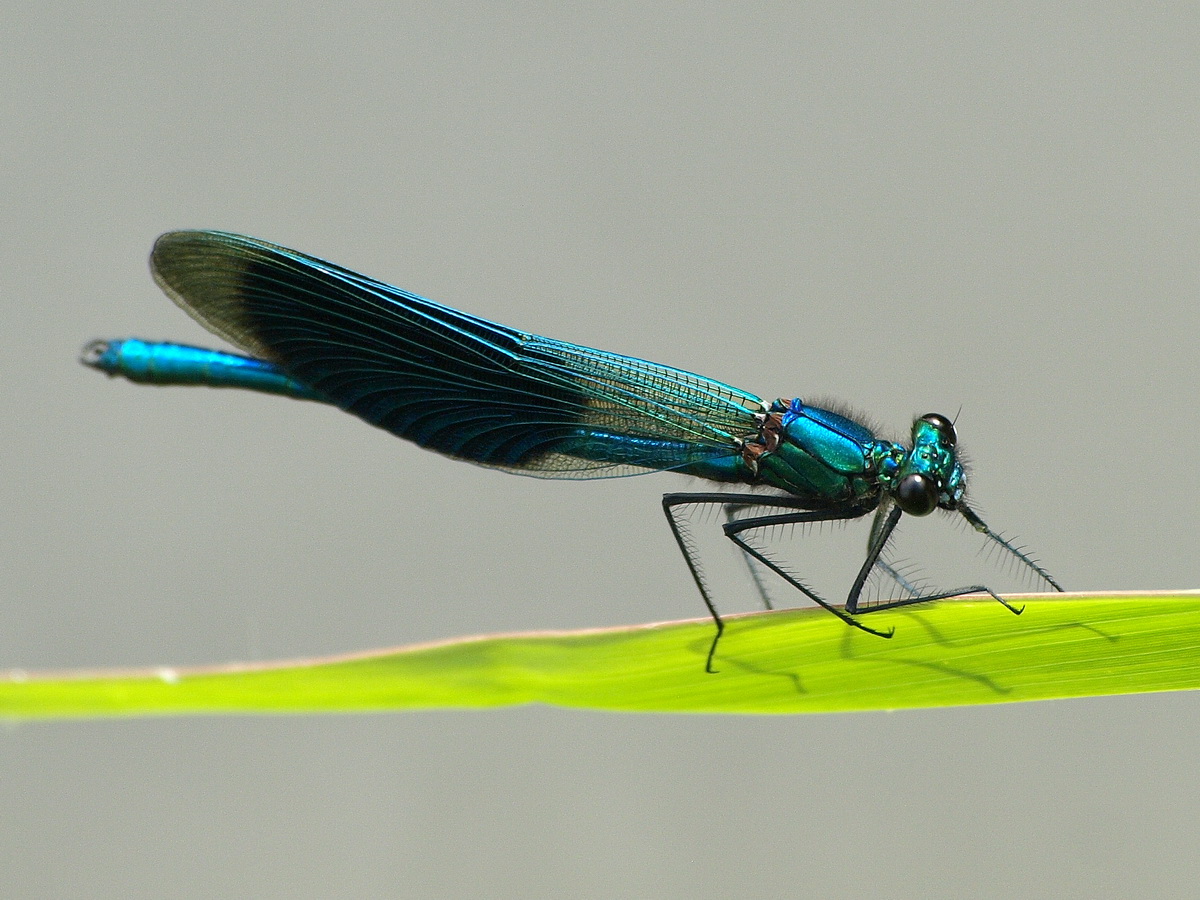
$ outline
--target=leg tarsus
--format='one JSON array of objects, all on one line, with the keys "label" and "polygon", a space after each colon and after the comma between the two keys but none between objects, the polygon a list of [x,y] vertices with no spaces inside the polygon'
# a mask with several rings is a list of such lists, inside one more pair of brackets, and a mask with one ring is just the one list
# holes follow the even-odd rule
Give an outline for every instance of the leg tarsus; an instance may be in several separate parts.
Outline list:
[{"label": "leg tarsus", "polygon": [[724,632],[724,623],[717,615],[714,619],[716,627],[716,632],[711,643],[706,661],[705,670],[706,674],[718,674],[720,671],[713,668],[713,662],[718,643]]}]

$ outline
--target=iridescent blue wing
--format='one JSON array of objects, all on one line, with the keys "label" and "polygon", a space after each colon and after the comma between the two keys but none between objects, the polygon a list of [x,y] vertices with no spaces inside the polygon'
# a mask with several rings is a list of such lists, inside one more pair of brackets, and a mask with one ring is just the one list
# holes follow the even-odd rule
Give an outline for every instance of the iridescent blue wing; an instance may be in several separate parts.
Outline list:
[{"label": "iridescent blue wing", "polygon": [[383,429],[444,454],[482,464],[545,477],[605,477],[630,469],[702,469],[737,456],[737,440],[754,435],[763,403],[757,396],[684,371],[518,331],[444,306],[307,255],[252,238],[228,233],[198,231],[166,233],[156,242],[150,265],[161,288],[202,325],[254,356],[271,362],[297,381],[320,392],[338,406]]}]

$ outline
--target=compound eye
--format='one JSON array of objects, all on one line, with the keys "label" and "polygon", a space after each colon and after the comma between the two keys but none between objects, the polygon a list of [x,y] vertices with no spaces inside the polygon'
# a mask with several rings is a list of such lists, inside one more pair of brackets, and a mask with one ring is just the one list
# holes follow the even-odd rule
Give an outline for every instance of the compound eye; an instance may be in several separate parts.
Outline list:
[{"label": "compound eye", "polygon": [[895,499],[902,511],[914,516],[925,516],[929,514],[937,507],[938,495],[938,489],[936,483],[926,475],[914,473],[906,476],[900,480],[895,491]]},{"label": "compound eye", "polygon": [[957,438],[955,429],[953,423],[944,416],[934,413],[930,413],[921,417],[921,420],[931,425],[938,430],[944,442],[953,447],[956,443]]}]

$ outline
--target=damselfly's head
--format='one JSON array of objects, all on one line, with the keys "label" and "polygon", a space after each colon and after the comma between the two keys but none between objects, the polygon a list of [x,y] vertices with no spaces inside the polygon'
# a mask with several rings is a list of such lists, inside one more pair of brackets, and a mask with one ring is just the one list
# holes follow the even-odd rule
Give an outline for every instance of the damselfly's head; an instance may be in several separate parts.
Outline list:
[{"label": "damselfly's head", "polygon": [[1047,585],[1058,591],[1064,590],[1053,577],[1031,556],[1024,550],[990,529],[965,501],[966,473],[957,456],[957,438],[953,422],[942,414],[930,413],[915,420],[912,427],[912,447],[906,451],[897,445],[882,442],[887,454],[877,463],[885,489],[901,512],[915,516],[926,516],[938,508],[959,513],[973,529],[995,543],[1032,572]]},{"label": "damselfly's head", "polygon": [[935,413],[929,413],[915,420],[912,427],[912,447],[903,458],[891,481],[890,493],[902,511],[913,516],[925,516],[937,509],[956,510],[966,488],[965,472],[956,455],[957,437],[953,423],[945,416]]}]

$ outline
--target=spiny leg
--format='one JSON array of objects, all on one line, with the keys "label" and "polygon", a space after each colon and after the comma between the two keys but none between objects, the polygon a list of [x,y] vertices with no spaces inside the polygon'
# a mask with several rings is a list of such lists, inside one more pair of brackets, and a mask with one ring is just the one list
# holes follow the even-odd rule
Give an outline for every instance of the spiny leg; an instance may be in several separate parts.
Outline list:
[{"label": "spiny leg", "polygon": [[[1015,607],[986,585],[968,585],[953,590],[928,593],[914,592],[914,596],[900,598],[877,604],[869,610],[859,610],[858,605],[864,586],[873,568],[880,566],[904,587],[908,588],[908,583],[889,564],[880,561],[880,556],[891,536],[903,513],[899,506],[892,506],[885,516],[881,511],[873,523],[867,554],[847,598],[846,608],[848,612],[857,614],[895,608],[973,593],[986,593],[1013,613],[1018,615],[1025,609]],[[977,517],[968,517],[969,522],[983,524]],[[983,526],[986,534],[998,540],[994,535]],[[1018,552],[1005,543],[1013,553]],[[1021,559],[1030,562],[1025,556]],[[1047,580],[1054,582],[1046,575]]]},{"label": "spiny leg", "polygon": [[964,504],[960,503],[957,507],[958,511],[975,530],[994,542],[1032,571],[1039,578],[1059,592],[1065,591],[1052,576],[1032,557],[1021,549],[1015,546],[1009,541],[991,530],[976,513]]},{"label": "spiny leg", "polygon": [[[878,568],[910,596],[918,596],[921,592],[921,588],[909,578],[908,573],[904,572],[883,557],[881,552],[876,563]],[[882,529],[892,505],[890,499],[885,498],[877,509],[872,522],[867,544],[868,552]]]},{"label": "spiny leg", "polygon": [[753,517],[727,524],[725,528],[726,535],[745,552],[765,565],[810,599],[849,625],[871,634],[886,638],[891,637],[895,630],[880,631],[865,625],[853,617],[855,610],[839,608],[815,592],[742,536],[744,532],[781,525],[808,524],[857,518],[869,511],[869,507],[849,506],[841,509],[827,510],[804,510],[776,515]]},{"label": "spiny leg", "polygon": [[706,658],[705,672],[715,674],[712,663],[717,643],[724,631],[724,623],[718,612],[702,575],[690,535],[676,518],[674,510],[678,506],[727,502],[725,496],[720,494],[665,494],[662,500],[663,509],[673,535],[705,604],[715,624],[716,633]]},{"label": "spiny leg", "polygon": [[920,594],[921,588],[909,578],[909,574],[904,572],[886,560],[880,559],[876,563],[877,568],[881,571],[900,587],[907,594],[913,596]]},{"label": "spiny leg", "polygon": [[[745,563],[748,571],[764,606],[768,610],[773,610],[774,608],[762,577],[762,573],[751,555],[743,552],[739,554]],[[748,508],[742,504],[727,503],[724,508],[726,525],[737,521],[735,515],[738,510]]]},{"label": "spiny leg", "polygon": [[[743,507],[760,507],[798,510],[790,516],[799,516],[798,522],[821,521],[858,517],[867,511],[859,508],[836,512],[805,510],[802,501],[796,498],[754,494],[710,493],[672,493],[663,496],[662,505],[669,525],[695,583],[714,622],[716,631],[706,659],[705,672],[716,673],[712,666],[716,649],[725,627],[699,565],[698,552],[684,523],[676,515],[675,509],[682,506],[719,505],[728,510]],[[724,525],[725,533],[748,555],[762,562],[820,604],[857,627],[863,627],[829,605],[793,579],[770,560],[735,535],[758,522],[763,516],[728,522]]]}]

